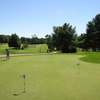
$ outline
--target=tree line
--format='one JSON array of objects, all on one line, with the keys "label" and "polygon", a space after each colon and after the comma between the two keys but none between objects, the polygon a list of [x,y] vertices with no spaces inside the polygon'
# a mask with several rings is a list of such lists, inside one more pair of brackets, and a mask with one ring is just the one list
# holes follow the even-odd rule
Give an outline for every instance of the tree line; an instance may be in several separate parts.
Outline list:
[{"label": "tree line", "polygon": [[[76,33],[76,28],[74,27],[69,23],[65,23],[61,26],[54,26],[53,29],[53,33],[50,35],[47,34],[45,37],[46,38],[39,38],[35,35],[31,38],[21,37],[20,39],[19,36],[16,34],[12,34],[11,36],[9,35],[0,35],[0,43],[8,43],[9,47],[13,47],[17,49],[20,49],[21,47],[22,46],[22,48],[27,47],[28,44],[47,44],[48,46],[48,51],[53,51],[55,50],[66,53],[76,52],[77,50],[77,48],[79,48],[85,51],[100,51],[100,14],[97,14],[92,20],[87,23],[86,32],[87,33],[82,33],[82,34],[78,36]],[[20,44],[23,44],[23,47],[22,45]]]},{"label": "tree line", "polygon": [[82,34],[78,37],[78,47],[79,47],[85,50],[99,51],[100,49],[100,14],[98,14],[94,17],[96,18],[94,18],[90,21],[88,22],[86,30],[86,33]]},{"label": "tree line", "polygon": [[0,44],[7,43],[8,43],[8,46],[11,47],[15,48],[16,49],[23,49],[27,47],[29,43],[30,44],[45,44],[46,43],[45,40],[46,42],[45,38],[39,38],[35,35],[30,38],[26,37],[23,37],[19,38],[19,36],[15,33],[11,35],[0,35]]}]

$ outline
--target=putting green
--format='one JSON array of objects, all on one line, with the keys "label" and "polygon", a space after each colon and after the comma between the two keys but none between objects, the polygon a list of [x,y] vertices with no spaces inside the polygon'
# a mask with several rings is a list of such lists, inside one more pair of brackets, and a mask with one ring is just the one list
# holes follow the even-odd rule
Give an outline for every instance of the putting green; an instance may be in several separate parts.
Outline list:
[{"label": "putting green", "polygon": [[[100,100],[100,64],[84,62],[80,60],[81,55],[67,54],[55,54],[53,55],[41,55],[27,56],[17,57],[13,57],[7,61],[1,61],[0,59],[0,100]],[[24,86],[23,84],[24,81],[22,77],[23,73],[24,74],[26,75],[26,93],[22,93],[23,91]]]}]

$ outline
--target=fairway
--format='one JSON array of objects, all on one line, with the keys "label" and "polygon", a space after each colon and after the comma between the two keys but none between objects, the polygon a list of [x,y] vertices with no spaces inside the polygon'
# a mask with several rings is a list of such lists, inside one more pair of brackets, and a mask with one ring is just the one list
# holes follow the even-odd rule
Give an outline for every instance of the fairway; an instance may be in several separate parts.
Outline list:
[{"label": "fairway", "polygon": [[[82,56],[83,55],[67,54],[47,54],[43,55],[38,54],[31,56],[26,56],[12,57],[7,61],[2,61],[0,58],[0,100],[100,100],[100,64],[93,63],[81,61],[80,59]],[[25,74],[26,76],[26,93],[22,93],[23,91],[24,86],[23,85],[23,80],[22,75]],[[13,94],[17,94],[18,95],[13,95]]]},{"label": "fairway", "polygon": [[28,48],[24,48],[26,49],[22,50],[23,49],[17,50],[13,48],[11,48],[10,49],[7,44],[4,44],[0,45],[0,55],[4,55],[5,53],[5,49],[9,48],[9,50],[10,50],[10,54],[28,54],[41,53],[46,53],[47,52],[47,48],[48,48],[46,44],[40,44],[36,45],[38,44],[30,45],[29,44]]}]

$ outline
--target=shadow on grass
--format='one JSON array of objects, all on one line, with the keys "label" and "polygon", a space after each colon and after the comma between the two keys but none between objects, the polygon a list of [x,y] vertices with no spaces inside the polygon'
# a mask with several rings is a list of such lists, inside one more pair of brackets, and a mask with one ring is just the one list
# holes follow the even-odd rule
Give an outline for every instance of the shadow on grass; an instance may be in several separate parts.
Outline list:
[{"label": "shadow on grass", "polygon": [[80,58],[80,60],[86,62],[91,63],[95,63],[100,64],[100,53],[92,53],[94,54],[90,53],[92,54],[88,54],[83,57]]},{"label": "shadow on grass", "polygon": [[27,92],[24,91],[20,92],[11,94],[14,96],[18,96],[23,94]]}]

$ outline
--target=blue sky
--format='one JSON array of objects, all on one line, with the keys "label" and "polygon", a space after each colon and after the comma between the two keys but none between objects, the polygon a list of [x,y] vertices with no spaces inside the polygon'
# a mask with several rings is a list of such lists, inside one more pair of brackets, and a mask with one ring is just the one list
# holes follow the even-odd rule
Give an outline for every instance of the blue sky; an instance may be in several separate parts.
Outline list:
[{"label": "blue sky", "polygon": [[78,34],[85,32],[86,28],[86,25],[89,20],[92,20],[93,16],[94,18],[96,14],[100,13],[100,0],[0,0],[0,34],[7,34],[16,33],[20,36],[25,36],[30,37],[34,34],[35,34],[40,37],[42,37],[53,32],[52,27],[64,24],[66,22],[71,24],[74,26],[76,26],[76,30]]}]

